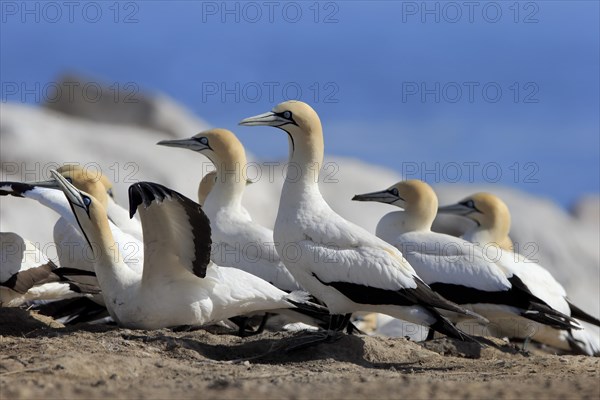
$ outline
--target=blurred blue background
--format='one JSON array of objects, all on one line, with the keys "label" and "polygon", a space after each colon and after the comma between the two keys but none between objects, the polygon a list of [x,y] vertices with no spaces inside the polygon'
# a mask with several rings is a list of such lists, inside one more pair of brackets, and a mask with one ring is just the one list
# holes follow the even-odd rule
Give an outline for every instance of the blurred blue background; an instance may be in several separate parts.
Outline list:
[{"label": "blurred blue background", "polygon": [[[548,197],[567,207],[582,194],[600,192],[600,116],[599,1],[473,2],[386,2],[382,1],[306,2],[199,2],[188,1],[100,2],[76,2],[71,10],[61,2],[2,2],[0,74],[2,83],[46,84],[65,71],[78,72],[108,84],[134,82],[143,91],[163,91],[213,125],[233,129],[251,152],[260,157],[281,159],[287,155],[286,137],[271,131],[236,127],[239,119],[270,110],[273,105],[290,97],[308,101],[320,114],[325,127],[326,153],[357,158],[403,172],[410,178],[424,178],[430,183],[461,181],[496,182]],[[2,101],[36,103],[35,96],[4,95]]]}]

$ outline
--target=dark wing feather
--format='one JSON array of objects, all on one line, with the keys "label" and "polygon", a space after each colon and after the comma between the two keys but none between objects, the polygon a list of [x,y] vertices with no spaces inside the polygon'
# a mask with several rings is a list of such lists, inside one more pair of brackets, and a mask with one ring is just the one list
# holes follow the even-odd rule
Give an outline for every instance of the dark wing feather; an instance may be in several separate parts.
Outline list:
[{"label": "dark wing feather", "polygon": [[[194,248],[192,260],[181,260],[185,263],[191,261],[190,269],[196,276],[204,278],[210,261],[211,242],[211,232],[209,219],[202,210],[201,206],[183,195],[162,185],[148,182],[140,182],[129,186],[129,198],[130,216],[132,217],[141,206],[151,214],[153,219],[162,221],[161,232],[148,232],[147,227],[149,223],[142,215],[142,226],[144,230],[144,245],[147,245],[147,234],[156,240],[169,242],[183,246],[191,236]],[[180,215],[181,210],[185,213],[187,228],[183,230],[173,229],[176,221],[167,214]],[[178,258],[182,253],[182,248],[165,249],[165,251],[177,251]],[[154,207],[159,204],[165,207]]]},{"label": "dark wing feather", "polygon": [[584,321],[597,326],[600,326],[600,320],[597,318],[587,313],[581,309],[574,305],[574,304],[567,300],[568,303],[571,310],[571,316],[582,321]]},{"label": "dark wing feather", "polygon": [[4,181],[0,183],[0,196],[11,195],[17,197],[24,197],[23,194],[27,191],[31,190],[35,187],[26,183],[16,182]]}]

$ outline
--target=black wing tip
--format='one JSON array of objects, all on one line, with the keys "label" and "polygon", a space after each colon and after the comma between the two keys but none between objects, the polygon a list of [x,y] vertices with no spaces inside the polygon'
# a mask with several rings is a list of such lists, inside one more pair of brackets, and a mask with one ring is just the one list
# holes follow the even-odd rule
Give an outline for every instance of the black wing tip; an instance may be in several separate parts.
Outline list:
[{"label": "black wing tip", "polygon": [[419,305],[426,306],[431,306],[449,311],[476,318],[476,319],[485,320],[485,318],[475,313],[448,299],[437,292],[419,278],[415,276],[413,276],[417,286],[413,293]]},{"label": "black wing tip", "polygon": [[529,319],[560,329],[581,329],[578,322],[571,316],[565,314],[555,309],[543,300],[534,295],[523,281],[516,275],[508,279],[512,287],[511,292],[515,292],[517,296],[523,296],[528,304],[524,307],[525,312],[524,316]]},{"label": "black wing tip", "polygon": [[134,216],[137,210],[137,206],[142,203],[141,202],[141,198],[137,190],[136,189],[136,185],[138,184],[133,184],[129,187],[128,191],[129,205],[129,212],[130,220]]},{"label": "black wing tip", "polygon": [[56,275],[66,280],[73,276],[79,276],[96,277],[96,273],[92,271],[83,270],[75,268],[67,267],[57,267],[53,271]]},{"label": "black wing tip", "polygon": [[129,209],[130,219],[134,216],[139,206],[143,204],[145,207],[149,207],[154,200],[160,203],[166,198],[171,197],[176,197],[189,200],[184,196],[179,193],[160,184],[151,182],[142,181],[132,184],[129,188]]},{"label": "black wing tip", "polygon": [[198,264],[194,261],[193,270],[194,275],[200,278],[205,278],[206,276],[208,263],[201,262]]},{"label": "black wing tip", "polygon": [[201,278],[205,278],[210,259],[212,244],[212,233],[209,219],[202,209],[200,205],[185,197],[180,195],[183,204],[191,224],[194,237],[195,253],[195,258],[193,262],[193,271],[195,275]]},{"label": "black wing tip", "polygon": [[524,318],[556,329],[561,330],[581,329],[581,327],[575,324],[574,320],[573,320],[567,316],[562,316],[555,313],[550,313],[538,308],[532,307],[531,309],[522,311],[520,315]]},{"label": "black wing tip", "polygon": [[482,343],[472,336],[463,331],[455,326],[450,320],[438,313],[433,309],[428,310],[436,317],[436,321],[428,327],[433,330],[460,341],[482,345]]},{"label": "black wing tip", "polygon": [[168,188],[161,184],[150,182],[139,182],[129,186],[129,207],[130,219],[134,216],[139,206],[149,207],[152,202],[162,203],[166,199],[174,198],[178,200],[188,216],[192,229],[192,233],[197,240],[195,240],[196,247],[195,258],[193,262],[192,270],[195,275],[201,278],[206,276],[207,267],[210,261],[210,250],[212,244],[210,222],[200,205],[187,197],[176,191]]},{"label": "black wing tip", "polygon": [[[0,196],[11,195],[17,197],[24,197],[24,193],[35,188],[36,187],[28,183],[18,182],[6,181],[2,181],[0,184]],[[10,190],[1,189],[4,187],[10,187]]]},{"label": "black wing tip", "polygon": [[56,319],[67,318],[65,325],[71,325],[84,322],[90,322],[108,316],[107,308],[97,304],[87,297],[77,297],[67,299],[59,300],[48,303],[33,305],[33,309],[39,313]]},{"label": "black wing tip", "polygon": [[328,308],[322,305],[312,302],[308,293],[302,290],[298,290],[290,293],[285,297],[286,301],[294,306],[296,310],[304,314],[313,316],[314,317],[326,317],[328,318],[331,314]]},{"label": "black wing tip", "polygon": [[578,307],[569,300],[567,300],[567,302],[571,310],[571,316],[582,321],[595,325],[600,327],[600,320],[597,318],[589,314],[580,308]]}]

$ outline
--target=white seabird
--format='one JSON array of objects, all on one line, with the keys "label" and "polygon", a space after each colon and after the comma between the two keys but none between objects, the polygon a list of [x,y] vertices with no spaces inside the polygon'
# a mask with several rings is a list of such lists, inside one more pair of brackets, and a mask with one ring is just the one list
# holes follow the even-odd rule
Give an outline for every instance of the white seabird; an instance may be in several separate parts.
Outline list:
[{"label": "white seabird", "polygon": [[[324,147],[321,123],[317,114],[311,107],[301,101],[288,101],[278,105],[270,112],[242,120],[239,125],[254,126],[266,125],[279,128],[287,133],[289,140],[289,166],[283,188],[274,231],[274,237],[278,253],[296,280],[315,297],[324,302],[333,314],[346,315],[356,311],[377,312],[429,327],[446,335],[464,340],[472,340],[469,336],[459,330],[439,312],[437,308],[464,314],[472,313],[436,294],[424,283],[396,248],[346,220],[333,211],[322,197],[318,184],[318,173],[323,163]],[[339,326],[331,326],[331,330],[340,330],[348,318],[343,317]]]},{"label": "white seabird", "polygon": [[[515,274],[506,274],[502,263],[497,263],[488,257],[483,248],[456,237],[430,231],[437,212],[438,202],[436,194],[427,183],[417,180],[406,180],[381,191],[353,196],[353,200],[362,201],[375,201],[401,207],[403,211],[392,212],[385,215],[379,222],[376,229],[377,236],[401,250],[403,254],[419,275],[431,288],[453,302],[470,308],[477,313],[487,318],[496,329],[489,329],[489,333],[505,332],[515,326],[527,326],[533,321],[560,329],[580,329],[579,324],[532,294]],[[463,315],[452,320],[457,323],[465,319]]]},{"label": "white seabird", "polygon": [[16,307],[34,300],[59,300],[99,293],[98,287],[79,283],[71,280],[84,276],[95,276],[91,272],[59,267],[45,256],[34,244],[15,233],[3,231],[0,235],[0,307]]},{"label": "white seabird", "polygon": [[[495,195],[488,193],[478,193],[467,197],[455,204],[438,208],[438,213],[446,213],[463,216],[475,222],[475,226],[464,234],[463,238],[481,246],[495,246],[500,247],[510,228],[510,213],[505,203]],[[517,276],[530,292],[555,309],[577,320],[600,326],[600,320],[584,311],[575,305],[569,300],[565,289],[543,266],[519,254],[501,249],[499,261],[507,272],[508,276]],[[532,339],[556,348],[569,351],[580,351],[588,355],[592,351],[598,352],[598,344],[589,342],[589,335],[580,331],[570,330],[560,330],[547,327],[539,328]],[[515,335],[516,339],[523,336]]]},{"label": "white seabird", "polygon": [[[218,171],[214,170],[207,173],[201,180],[198,186],[198,204],[203,206],[209,193],[211,192],[217,180],[217,172]],[[251,219],[250,213],[249,213],[244,206],[240,206],[240,212],[245,215],[250,219]],[[248,179],[246,182],[246,186],[250,185],[254,182]]]},{"label": "white seabird", "polygon": [[[93,255],[89,249],[70,207],[61,191],[57,189],[55,180],[27,183],[15,182],[0,182],[0,195],[10,195],[35,200],[58,213],[60,217],[54,227],[53,237],[57,250],[59,265],[63,268],[71,268],[94,271],[93,262]],[[109,207],[109,197],[107,191],[111,189],[103,184],[106,180],[95,174],[89,173],[80,167],[71,165],[65,165],[57,170],[77,187],[89,193],[101,202],[102,206],[109,210],[109,218],[119,220],[120,211],[113,215],[121,206]],[[141,274],[143,259],[143,245],[141,241],[132,235],[125,232],[112,222],[108,222],[120,252],[125,258],[126,264],[137,273]]]},{"label": "white seabird", "polygon": [[243,145],[231,131],[224,129],[210,129],[187,139],[158,141],[159,145],[184,148],[199,152],[209,158],[216,168],[216,174],[213,187],[207,194],[203,206],[203,210],[210,220],[213,245],[211,259],[220,266],[237,268],[253,274],[288,292],[301,289],[281,260],[275,249],[272,231],[254,222],[242,205],[242,196],[247,185],[246,170],[247,161]]},{"label": "white seabird", "polygon": [[[514,251],[514,245],[509,235],[511,224],[511,214],[506,204],[496,196],[492,194],[481,192],[469,197],[457,204],[440,208],[439,214],[450,214],[466,217],[474,223],[470,229],[463,233],[462,238],[473,243],[479,243],[482,245],[493,243],[502,249],[510,251]],[[471,213],[476,202],[480,212]]]},{"label": "white seabird", "polygon": [[61,187],[71,207],[75,218],[85,234],[86,240],[94,252],[95,269],[110,315],[120,326],[132,328],[151,329],[184,325],[204,325],[242,314],[275,309],[302,307],[313,309],[319,308],[305,302],[305,293],[297,292],[285,293],[259,278],[235,268],[222,268],[210,262],[211,234],[209,221],[199,205],[178,193],[158,184],[143,182],[133,184],[129,189],[130,214],[140,213],[143,232],[145,258],[142,277],[127,267],[120,255],[114,248],[114,240],[105,210],[98,201],[86,193],[78,190],[56,171],[51,171]]},{"label": "white seabird", "polygon": [[207,173],[201,180],[198,186],[198,192],[197,196],[198,200],[197,200],[199,205],[204,206],[204,203],[208,195],[214,186],[217,178],[217,174],[216,169]]},{"label": "white seabird", "polygon": [[[114,200],[113,185],[111,181],[102,173],[96,173],[97,178],[106,189],[108,196],[106,200],[105,208],[111,222],[115,225],[123,232],[134,237],[141,242],[142,240],[142,227],[139,219],[130,217],[128,210],[121,206]],[[66,171],[73,168],[67,165],[56,170],[64,176]],[[76,167],[72,174],[77,174],[77,169]],[[86,171],[82,169],[80,173],[85,173]],[[89,175],[93,174],[91,170],[88,174]],[[73,183],[78,183],[74,179]],[[85,188],[79,188],[85,191]]]},{"label": "white seabird", "polygon": [[[210,220],[213,244],[211,255],[211,259],[220,266],[238,268],[261,278],[282,290],[289,292],[302,289],[284,265],[276,251],[272,231],[254,222],[248,212],[242,205],[242,197],[248,182],[246,175],[247,161],[243,145],[231,131],[217,128],[205,131],[186,139],[159,141],[159,145],[189,149],[205,155],[215,166],[216,170],[206,175],[199,184],[198,197],[204,211]],[[307,324],[327,327],[329,322],[328,314],[307,313],[300,310],[282,310],[286,321],[299,321]],[[269,316],[266,316],[256,333],[261,331]],[[243,323],[240,332],[245,332]]]}]

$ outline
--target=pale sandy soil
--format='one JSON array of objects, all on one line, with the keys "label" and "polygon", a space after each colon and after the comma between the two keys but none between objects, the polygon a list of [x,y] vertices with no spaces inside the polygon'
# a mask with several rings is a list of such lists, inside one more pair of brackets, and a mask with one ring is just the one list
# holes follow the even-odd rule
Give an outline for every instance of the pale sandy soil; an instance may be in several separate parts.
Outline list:
[{"label": "pale sandy soil", "polygon": [[[0,309],[0,399],[146,398],[167,399],[191,398],[206,399],[279,398],[302,399],[427,399],[431,398],[496,399],[600,398],[600,359],[580,356],[559,356],[519,351],[513,346],[479,348],[441,339],[422,345],[402,339],[355,336],[345,336],[341,340],[287,353],[279,348],[294,339],[292,333],[265,333],[248,339],[213,331],[174,332],[168,329],[149,331],[128,330],[106,325],[94,326],[85,324],[64,328],[49,319],[21,310]],[[249,361],[230,361],[252,357]]]}]

